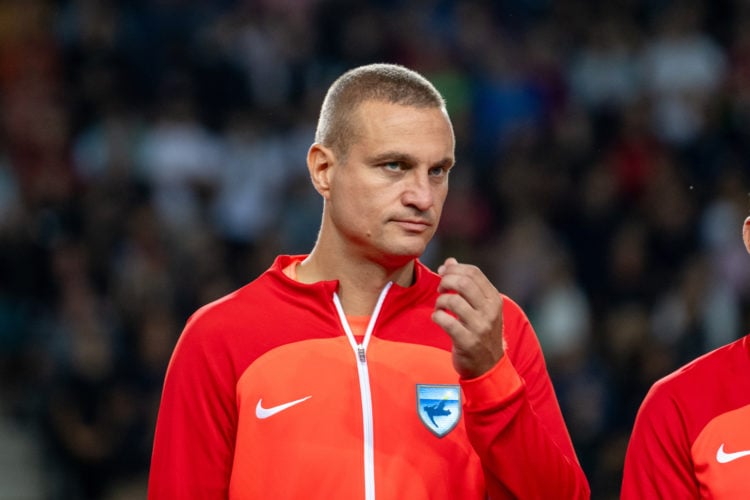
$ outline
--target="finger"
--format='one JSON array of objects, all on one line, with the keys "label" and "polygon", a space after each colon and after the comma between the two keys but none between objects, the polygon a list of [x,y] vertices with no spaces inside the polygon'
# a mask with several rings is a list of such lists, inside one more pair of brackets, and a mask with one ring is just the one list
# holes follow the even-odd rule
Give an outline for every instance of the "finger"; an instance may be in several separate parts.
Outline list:
[{"label": "finger", "polygon": [[451,293],[459,294],[474,308],[479,309],[496,297],[498,292],[481,273],[473,270],[459,269],[455,271],[446,273],[443,277],[438,287],[438,292],[442,294]]},{"label": "finger", "polygon": [[455,258],[449,258],[439,267],[439,274],[443,277],[454,275],[464,275],[482,285],[486,287],[494,288],[489,280],[478,267],[470,264],[459,263]]},{"label": "finger", "polygon": [[455,258],[451,257],[450,257],[445,260],[443,264],[438,267],[437,273],[442,276],[447,270],[449,266],[450,267],[455,265],[459,263],[458,262]]},{"label": "finger", "polygon": [[467,301],[461,295],[454,293],[438,295],[435,305],[435,310],[442,310],[447,312],[468,328],[471,329],[473,323],[471,320],[472,316],[476,314],[476,312]]},{"label": "finger", "polygon": [[461,345],[465,344],[470,334],[469,330],[456,318],[443,309],[438,309],[433,312],[432,316],[432,320],[446,332],[451,339],[454,345]]},{"label": "finger", "polygon": [[444,311],[455,318],[464,327],[475,335],[483,335],[494,330],[497,323],[502,313],[502,307],[501,300],[489,301],[483,306],[483,309],[477,309],[471,306],[467,301],[457,294],[446,294],[438,297],[436,301],[436,310],[440,310]]}]

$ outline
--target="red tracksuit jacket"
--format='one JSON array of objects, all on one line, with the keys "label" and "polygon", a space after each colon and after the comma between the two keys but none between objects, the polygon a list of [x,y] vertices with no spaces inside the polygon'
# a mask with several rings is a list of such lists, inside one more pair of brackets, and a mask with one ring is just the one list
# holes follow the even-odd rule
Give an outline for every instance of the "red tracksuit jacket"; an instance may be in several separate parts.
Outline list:
[{"label": "red tracksuit jacket", "polygon": [[160,499],[419,499],[587,498],[590,492],[567,433],[534,331],[520,308],[506,297],[503,312],[506,353],[497,366],[479,378],[460,381],[452,366],[450,338],[431,319],[440,278],[417,261],[415,282],[411,287],[389,286],[383,291],[363,339],[354,337],[336,299],[337,281],[303,284],[290,279],[282,270],[305,256],[279,256],[269,270],[245,287],[197,311],[188,321],[168,367],[156,429],[149,485],[149,499]]},{"label": "red tracksuit jacket", "polygon": [[641,405],[627,450],[621,496],[622,500],[663,499],[750,499],[750,334],[743,338],[700,357],[655,383]]}]

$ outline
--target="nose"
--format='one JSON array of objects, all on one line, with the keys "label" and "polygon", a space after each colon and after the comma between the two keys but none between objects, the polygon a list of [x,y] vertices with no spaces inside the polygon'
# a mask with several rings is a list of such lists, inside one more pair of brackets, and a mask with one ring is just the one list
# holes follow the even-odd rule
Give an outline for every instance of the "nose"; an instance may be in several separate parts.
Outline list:
[{"label": "nose", "polygon": [[433,206],[435,198],[434,197],[433,187],[428,174],[420,169],[412,169],[406,180],[406,186],[402,196],[402,203],[407,206],[412,206],[422,213]]}]

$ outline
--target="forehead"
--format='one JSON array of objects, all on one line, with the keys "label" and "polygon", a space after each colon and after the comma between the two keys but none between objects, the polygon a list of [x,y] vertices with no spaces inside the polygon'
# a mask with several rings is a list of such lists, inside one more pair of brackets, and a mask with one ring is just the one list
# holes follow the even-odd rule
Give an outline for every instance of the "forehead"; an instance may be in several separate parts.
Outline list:
[{"label": "forehead", "polygon": [[365,101],[358,108],[354,114],[352,137],[352,146],[360,146],[370,149],[380,147],[390,149],[416,150],[423,149],[443,157],[454,157],[455,140],[451,123],[445,110],[438,107],[416,107],[378,101]]}]

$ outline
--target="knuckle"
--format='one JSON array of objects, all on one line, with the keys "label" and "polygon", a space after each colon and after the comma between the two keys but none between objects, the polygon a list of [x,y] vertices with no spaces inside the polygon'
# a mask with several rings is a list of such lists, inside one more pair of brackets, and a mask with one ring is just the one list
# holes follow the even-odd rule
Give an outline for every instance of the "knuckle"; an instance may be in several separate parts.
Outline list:
[{"label": "knuckle", "polygon": [[458,294],[451,294],[447,296],[447,301],[448,303],[451,307],[453,309],[457,308],[460,304],[462,299],[461,298]]},{"label": "knuckle", "polygon": [[486,318],[484,318],[481,323],[481,331],[486,332],[490,332],[492,329],[493,322]]},{"label": "knuckle", "polygon": [[471,277],[464,275],[462,275],[457,278],[457,286],[458,288],[463,290],[467,288],[473,280],[472,281]]},{"label": "knuckle", "polygon": [[472,280],[476,279],[482,275],[481,271],[477,266],[473,265],[467,265],[466,268],[466,272],[469,277],[471,277]]}]

